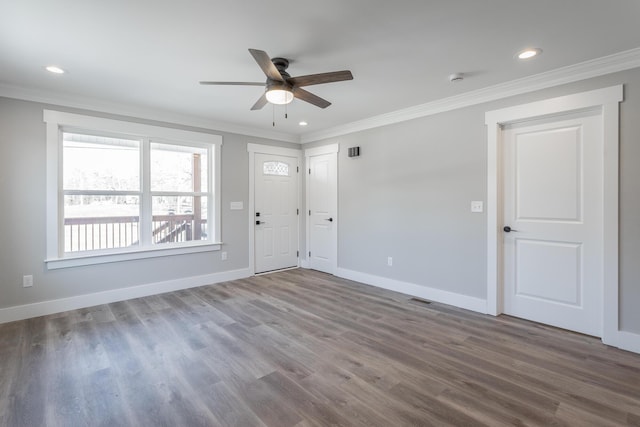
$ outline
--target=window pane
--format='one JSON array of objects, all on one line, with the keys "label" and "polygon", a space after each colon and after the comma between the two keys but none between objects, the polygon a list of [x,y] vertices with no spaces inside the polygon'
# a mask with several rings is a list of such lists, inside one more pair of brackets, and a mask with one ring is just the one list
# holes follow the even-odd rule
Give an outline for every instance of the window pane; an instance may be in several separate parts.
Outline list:
[{"label": "window pane", "polygon": [[139,213],[140,209],[138,196],[115,196],[67,195],[64,198],[64,222],[65,252],[75,252],[79,251],[131,247],[139,244]]},{"label": "window pane", "polygon": [[208,171],[207,150],[203,148],[174,145],[159,143],[151,143],[151,191],[207,192],[207,177]]},{"label": "window pane", "polygon": [[153,228],[153,243],[164,243],[179,242],[197,240],[207,240],[207,198],[199,196],[194,197],[190,196],[153,196],[152,201],[153,216],[152,220]]},{"label": "window pane", "polygon": [[263,174],[268,175],[289,176],[289,166],[287,163],[275,161],[268,161],[263,163]]},{"label": "window pane", "polygon": [[122,191],[139,191],[140,183],[140,171],[139,141],[127,139],[115,138],[64,132],[63,137],[63,189],[68,190],[99,190]]}]

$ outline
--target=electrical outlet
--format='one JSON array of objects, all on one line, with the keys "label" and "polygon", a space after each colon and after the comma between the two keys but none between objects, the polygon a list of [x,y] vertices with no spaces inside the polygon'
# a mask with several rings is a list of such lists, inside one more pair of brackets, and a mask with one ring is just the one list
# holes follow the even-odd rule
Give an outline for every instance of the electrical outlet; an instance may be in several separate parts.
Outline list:
[{"label": "electrical outlet", "polygon": [[24,276],[23,277],[23,287],[32,287],[33,285],[33,276],[31,275],[26,275]]},{"label": "electrical outlet", "polygon": [[388,257],[387,260],[387,264],[388,266],[392,266],[393,264],[393,259],[392,257]]},{"label": "electrical outlet", "polygon": [[227,252],[221,252],[221,260],[227,260]]}]

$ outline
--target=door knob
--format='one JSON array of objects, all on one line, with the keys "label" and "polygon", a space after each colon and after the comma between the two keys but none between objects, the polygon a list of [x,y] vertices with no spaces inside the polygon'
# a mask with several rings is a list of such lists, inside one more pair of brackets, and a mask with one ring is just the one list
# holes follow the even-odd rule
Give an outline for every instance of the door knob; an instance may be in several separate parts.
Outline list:
[{"label": "door knob", "polygon": [[513,229],[509,226],[504,226],[503,230],[508,233],[509,232],[517,232],[518,230]]},{"label": "door knob", "polygon": [[325,219],[326,221],[333,222],[333,218],[327,218],[329,219]]}]

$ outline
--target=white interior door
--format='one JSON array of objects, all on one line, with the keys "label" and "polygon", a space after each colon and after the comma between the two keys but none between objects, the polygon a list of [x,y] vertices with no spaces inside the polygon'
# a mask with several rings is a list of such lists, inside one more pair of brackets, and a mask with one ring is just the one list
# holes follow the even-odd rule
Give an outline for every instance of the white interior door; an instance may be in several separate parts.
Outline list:
[{"label": "white interior door", "polygon": [[298,232],[297,181],[298,159],[293,157],[256,153],[254,167],[255,193],[254,214],[255,234],[255,272],[258,273],[297,266],[298,260]]},{"label": "white interior door", "polygon": [[585,113],[579,115],[513,125],[503,130],[504,178],[504,231],[504,313],[599,337],[602,333],[603,253],[603,145],[601,113]]},{"label": "white interior door", "polygon": [[309,268],[334,274],[337,260],[337,152],[312,156],[308,158],[308,209],[309,231],[308,242]]}]

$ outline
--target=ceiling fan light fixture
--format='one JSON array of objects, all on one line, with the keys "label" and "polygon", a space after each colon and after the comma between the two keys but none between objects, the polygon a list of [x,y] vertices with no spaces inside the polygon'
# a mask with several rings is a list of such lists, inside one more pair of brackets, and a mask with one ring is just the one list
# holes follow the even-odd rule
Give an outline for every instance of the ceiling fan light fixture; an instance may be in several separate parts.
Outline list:
[{"label": "ceiling fan light fixture", "polygon": [[294,97],[293,93],[289,90],[283,89],[277,88],[279,89],[269,89],[266,93],[266,97],[269,102],[273,104],[279,105],[283,105],[288,104],[292,102]]}]

